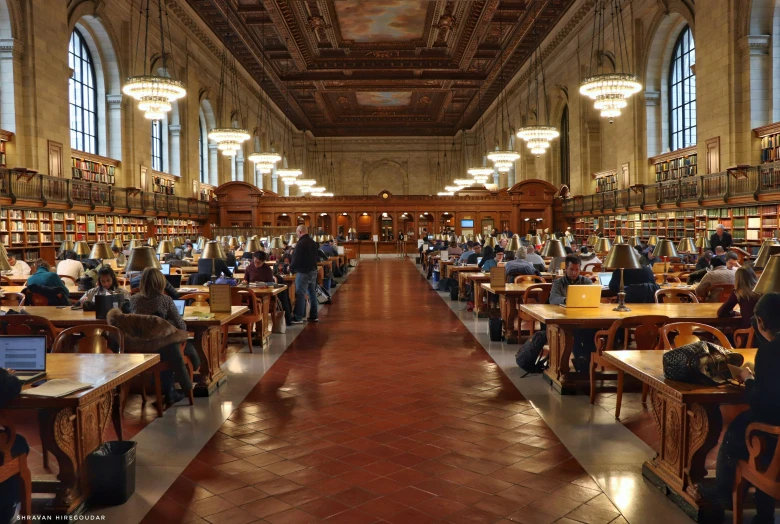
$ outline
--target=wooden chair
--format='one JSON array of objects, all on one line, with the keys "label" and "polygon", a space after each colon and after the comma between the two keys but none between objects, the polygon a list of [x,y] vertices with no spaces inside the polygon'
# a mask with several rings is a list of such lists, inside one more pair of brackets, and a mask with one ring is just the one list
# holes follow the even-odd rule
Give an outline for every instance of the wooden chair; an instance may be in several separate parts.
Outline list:
[{"label": "wooden chair", "polygon": [[249,311],[229,322],[223,326],[223,338],[222,353],[226,351],[227,347],[228,331],[229,327],[235,325],[244,326],[247,332],[247,337],[250,353],[253,353],[253,333],[255,324],[262,321],[261,303],[257,298],[254,291],[231,287],[232,305],[237,306],[247,306]]},{"label": "wooden chair", "polygon": [[67,285],[77,285],[77,281],[72,276],[68,275],[59,275],[61,279]]},{"label": "wooden chair", "polygon": [[[713,335],[721,346],[727,349],[733,349],[732,345],[724,333],[714,327],[704,324],[696,322],[678,322],[665,325],[660,329],[664,344],[664,349],[669,350],[688,344],[697,342],[702,339],[694,333],[698,332],[705,332]],[[670,337],[673,333],[677,333],[674,338]]]},{"label": "wooden chair", "polygon": [[737,329],[733,331],[734,344],[736,348],[750,348],[754,347],[754,341],[755,333],[753,327],[745,329]]},{"label": "wooden chair", "polygon": [[544,283],[546,282],[544,278],[540,276],[534,275],[520,275],[515,277],[514,283],[520,283],[533,282]]},{"label": "wooden chair", "polygon": [[[22,292],[25,296],[25,302],[29,301],[33,306],[47,306],[51,305],[49,298],[41,294],[32,292],[28,288],[24,288]],[[58,300],[62,300],[63,302],[67,300],[61,292],[57,292],[55,296]]]},{"label": "wooden chair", "polygon": [[0,306],[15,307],[22,306],[24,302],[25,298],[24,294],[20,293],[4,293],[4,296],[0,300]]},{"label": "wooden chair", "polygon": [[180,296],[180,299],[185,300],[193,300],[192,306],[200,306],[205,307],[209,306],[210,293],[202,292],[197,292]]},{"label": "wooden chair", "polygon": [[48,319],[35,315],[4,315],[0,320],[0,334],[5,335],[43,335],[47,337],[47,348],[51,348],[55,339],[63,329],[55,327]]},{"label": "wooden chair", "polygon": [[24,520],[29,519],[31,515],[31,496],[32,492],[31,477],[31,473],[27,463],[27,459],[28,455],[26,453],[13,458],[11,456],[11,449],[16,438],[17,432],[13,424],[3,417],[0,411],[0,456],[2,456],[0,463],[0,483],[1,483],[19,474],[21,481],[21,506],[20,517]]},{"label": "wooden chair", "polygon": [[745,435],[749,454],[748,460],[742,460],[738,462],[732,495],[733,501],[733,524],[743,524],[743,507],[744,497],[748,484],[752,485],[758,490],[776,499],[780,498],[780,445],[776,445],[770,463],[764,468],[764,459],[767,455],[768,450],[766,437],[771,437],[776,443],[780,435],[780,427],[756,422],[749,424]]},{"label": "wooden chair", "polygon": [[734,288],[734,284],[717,284],[709,287],[708,294],[708,301],[724,303],[727,300]]},{"label": "wooden chair", "polygon": [[[607,369],[617,371],[617,400],[615,417],[619,418],[621,407],[624,382],[624,372],[610,364],[603,356],[603,352],[618,350],[615,346],[616,335],[621,329],[625,331],[624,350],[627,349],[629,333],[633,332],[637,350],[653,350],[661,348],[659,329],[669,321],[669,317],[658,315],[645,315],[626,318],[614,321],[609,330],[599,330],[595,336],[596,351],[591,354],[591,361],[589,366],[590,378],[590,404],[595,403],[596,385],[596,369],[599,365],[603,369]],[[645,403],[649,389],[646,384],[643,384],[642,397],[642,402]]]},{"label": "wooden chair", "polygon": [[655,296],[655,303],[699,303],[698,299],[693,291],[680,289],[667,288],[656,291]]},{"label": "wooden chair", "polygon": [[[549,297],[551,292],[552,284],[545,283],[543,284],[534,284],[528,287],[524,293],[522,300],[524,304],[545,304],[549,301]],[[534,318],[520,311],[518,319],[518,334],[521,330],[523,321],[530,322],[529,337],[533,336],[535,332],[535,326],[536,322]]]},{"label": "wooden chair", "polygon": [[[156,400],[156,410],[159,417],[163,417],[163,396],[161,386],[161,379],[160,374],[164,371],[171,371],[170,365],[166,362],[160,361],[145,372],[143,376],[153,375]],[[180,348],[191,382],[194,382],[194,369],[192,363],[184,352],[187,343],[182,341]],[[147,400],[146,385],[145,380],[142,385],[142,403],[145,404]],[[194,405],[194,393],[191,389],[187,395],[190,405]]]}]

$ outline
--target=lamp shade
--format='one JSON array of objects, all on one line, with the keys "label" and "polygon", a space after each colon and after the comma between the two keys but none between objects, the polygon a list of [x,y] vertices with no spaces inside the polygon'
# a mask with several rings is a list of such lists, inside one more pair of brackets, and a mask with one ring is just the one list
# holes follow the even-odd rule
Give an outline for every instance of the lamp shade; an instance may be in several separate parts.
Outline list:
[{"label": "lamp shade", "polygon": [[526,241],[530,242],[532,236],[529,232],[529,234],[526,234],[525,239]]},{"label": "lamp shade", "polygon": [[73,251],[75,245],[73,241],[68,240],[61,242],[60,248],[60,252],[69,251]]},{"label": "lamp shade", "polygon": [[91,251],[86,241],[76,241],[74,248],[75,253],[79,256],[88,256]]},{"label": "lamp shade", "polygon": [[296,243],[296,237],[294,234],[290,234],[287,241],[288,244],[291,245]]},{"label": "lamp shade", "polygon": [[164,240],[159,243],[157,250],[157,254],[162,255],[169,254],[174,252],[174,248],[172,240]]},{"label": "lamp shade", "polygon": [[604,237],[599,237],[594,246],[594,251],[598,253],[607,253],[611,250],[612,246],[611,242],[608,238]]},{"label": "lamp shade", "polygon": [[182,247],[182,243],[179,237],[172,237],[170,240],[172,245],[174,249]]},{"label": "lamp shade", "polygon": [[537,235],[532,235],[529,241],[530,244],[536,246],[541,244],[542,243],[540,237]]},{"label": "lamp shade", "polygon": [[672,241],[668,239],[659,239],[654,249],[653,254],[656,257],[677,257],[679,256]]},{"label": "lamp shade", "polygon": [[519,248],[521,244],[519,239],[517,235],[514,235],[509,241],[505,249],[506,252],[516,252]]},{"label": "lamp shade", "polygon": [[355,229],[351,227],[348,229],[348,233],[350,234],[354,234],[355,233]]},{"label": "lamp shade", "polygon": [[110,247],[113,248],[118,248],[121,252],[124,248],[124,245],[119,237],[115,237],[111,243]]},{"label": "lamp shade", "polygon": [[125,268],[126,272],[135,272],[142,271],[148,267],[160,269],[161,267],[160,263],[156,256],[153,248],[146,246],[143,246],[132,249]]},{"label": "lamp shade", "polygon": [[613,240],[613,243],[616,244],[621,244],[625,243],[623,238],[622,235],[616,235]]},{"label": "lamp shade", "polygon": [[546,257],[552,257],[565,258],[567,254],[564,247],[562,242],[556,239],[552,239],[547,241],[541,252],[541,256]]},{"label": "lamp shade", "polygon": [[648,246],[655,246],[659,243],[659,239],[658,236],[654,235],[653,235],[649,237],[648,242],[647,241]]},{"label": "lamp shade", "polygon": [[147,243],[149,246],[153,248],[158,246],[158,242],[156,238],[155,237],[151,237],[147,239]]},{"label": "lamp shade", "polygon": [[270,249],[284,249],[284,244],[281,237],[273,237],[270,243]]},{"label": "lamp shade", "polygon": [[709,242],[705,236],[700,236],[696,238],[695,243],[695,247],[700,249],[704,249],[709,248]]},{"label": "lamp shade", "polygon": [[637,269],[642,267],[640,261],[638,254],[634,247],[628,244],[615,244],[609,252],[604,262],[604,268],[621,269]]},{"label": "lamp shade", "polygon": [[0,253],[0,270],[5,271],[9,271],[12,269],[8,261],[7,254],[7,253],[4,248]]},{"label": "lamp shade", "polygon": [[773,255],[768,257],[769,259],[756,284],[754,291],[761,294],[780,292],[780,255]]},{"label": "lamp shade", "polygon": [[693,238],[686,237],[681,239],[677,247],[678,253],[694,253],[697,251]]},{"label": "lamp shade", "polygon": [[246,241],[246,237],[242,235],[238,237],[238,239],[239,243],[244,244]]},{"label": "lamp shade", "polygon": [[251,239],[246,242],[245,252],[250,252],[252,253],[263,250],[259,240],[255,239]]},{"label": "lamp shade", "polygon": [[484,246],[488,246],[495,247],[497,244],[496,238],[491,236],[488,236],[485,240]]},{"label": "lamp shade", "polygon": [[133,239],[129,242],[128,247],[128,249],[132,251],[132,250],[137,248],[142,247],[141,241],[134,239]]},{"label": "lamp shade", "polygon": [[229,248],[233,249],[233,250],[237,249],[240,245],[239,240],[235,237],[230,237],[227,244]]},{"label": "lamp shade", "polygon": [[111,259],[115,258],[114,253],[106,242],[99,241],[94,244],[89,255],[89,259],[97,259],[101,260],[106,259]]},{"label": "lamp shade", "polygon": [[201,258],[206,259],[219,259],[224,258],[223,253],[221,246],[218,242],[214,241],[209,241],[206,245],[203,251]]},{"label": "lamp shade", "polygon": [[765,268],[767,265],[771,256],[778,254],[780,254],[780,245],[771,240],[768,240],[763,243],[760,249],[756,260],[754,264],[754,268]]},{"label": "lamp shade", "polygon": [[633,247],[637,246],[641,246],[641,240],[639,236],[631,236],[628,241],[628,245],[632,246]]},{"label": "lamp shade", "polygon": [[198,240],[197,245],[197,249],[200,251],[202,251],[208,241],[209,240],[204,237],[200,237]]}]

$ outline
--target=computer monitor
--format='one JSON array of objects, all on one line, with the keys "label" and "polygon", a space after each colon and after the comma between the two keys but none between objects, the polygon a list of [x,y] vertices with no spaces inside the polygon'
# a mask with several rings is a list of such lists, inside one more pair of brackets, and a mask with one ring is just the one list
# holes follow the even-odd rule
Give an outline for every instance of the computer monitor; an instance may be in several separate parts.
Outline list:
[{"label": "computer monitor", "polygon": [[0,367],[15,370],[18,377],[24,381],[36,376],[45,374],[46,368],[46,336],[0,336]]},{"label": "computer monitor", "polygon": [[174,303],[177,308],[179,315],[183,317],[185,309],[186,302],[185,300],[173,300]]},{"label": "computer monitor", "polygon": [[163,263],[162,262],[160,271],[161,271],[163,275],[169,275],[170,273],[170,264],[168,263]]},{"label": "computer monitor", "polygon": [[599,272],[598,275],[599,281],[601,286],[605,287],[609,286],[612,278],[612,273],[610,272]]},{"label": "computer monitor", "polygon": [[176,289],[180,288],[181,287],[182,279],[182,275],[164,275],[167,281]]}]

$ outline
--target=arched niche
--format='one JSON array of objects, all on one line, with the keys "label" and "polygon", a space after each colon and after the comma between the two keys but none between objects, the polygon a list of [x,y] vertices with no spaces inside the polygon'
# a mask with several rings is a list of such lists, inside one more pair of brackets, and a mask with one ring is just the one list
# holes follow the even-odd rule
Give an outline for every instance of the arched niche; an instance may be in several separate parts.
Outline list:
[{"label": "arched niche", "polygon": [[362,183],[364,195],[375,195],[385,190],[395,194],[409,194],[408,162],[404,159],[401,163],[385,158],[372,163],[366,160],[363,161],[363,172]]}]

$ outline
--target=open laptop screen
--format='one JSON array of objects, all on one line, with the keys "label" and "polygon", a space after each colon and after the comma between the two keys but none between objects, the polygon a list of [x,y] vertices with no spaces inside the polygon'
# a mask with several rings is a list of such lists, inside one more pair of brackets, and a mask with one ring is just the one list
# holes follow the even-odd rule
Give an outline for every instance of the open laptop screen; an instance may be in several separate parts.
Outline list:
[{"label": "open laptop screen", "polygon": [[46,353],[46,336],[2,336],[0,339],[0,367],[20,371],[45,371]]},{"label": "open laptop screen", "polygon": [[161,271],[163,275],[169,275],[170,273],[170,264],[168,263],[162,263],[161,266]]},{"label": "open laptop screen", "polygon": [[177,308],[179,315],[182,316],[184,315],[186,301],[184,300],[173,300],[174,303]]},{"label": "open laptop screen", "polygon": [[599,281],[601,286],[605,286],[603,287],[609,286],[612,278],[612,273],[610,272],[599,272],[598,275]]}]

